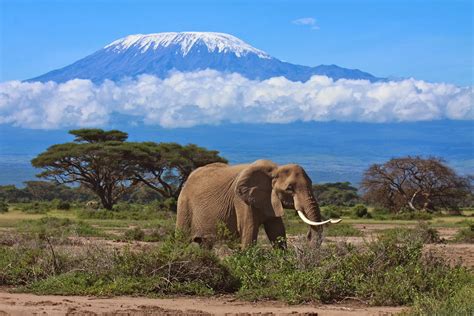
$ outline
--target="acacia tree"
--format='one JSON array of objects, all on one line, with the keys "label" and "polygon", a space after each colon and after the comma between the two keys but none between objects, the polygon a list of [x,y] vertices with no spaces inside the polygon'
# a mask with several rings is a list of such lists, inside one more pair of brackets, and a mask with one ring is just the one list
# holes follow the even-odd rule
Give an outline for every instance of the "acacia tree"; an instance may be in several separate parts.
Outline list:
[{"label": "acacia tree", "polygon": [[357,192],[357,188],[352,186],[349,182],[337,182],[333,183],[314,184],[312,186],[314,194],[317,199],[319,204],[323,206],[326,205],[335,205],[350,206],[354,205],[359,202],[360,199]]},{"label": "acacia tree", "polygon": [[135,181],[143,183],[154,190],[158,192],[165,198],[177,198],[186,180],[192,171],[197,168],[211,163],[218,162],[226,163],[227,160],[219,156],[219,151],[209,150],[193,144],[189,144],[184,146],[176,143],[163,143],[145,142],[143,143],[134,143],[132,156],[130,159],[134,161],[136,167],[134,177]]},{"label": "acacia tree", "polygon": [[99,129],[79,129],[68,132],[75,136],[75,141],[52,146],[32,160],[32,166],[44,169],[38,176],[61,184],[78,183],[86,187],[98,196],[104,208],[111,209],[118,199],[130,189],[135,184],[130,180],[134,171],[134,166],[127,157],[131,155],[130,148],[125,141],[129,134],[116,130],[106,131]]},{"label": "acacia tree", "polygon": [[432,158],[424,159],[420,157],[409,157],[395,158],[383,164],[375,164],[368,168],[365,173],[361,185],[364,199],[370,203],[382,206],[390,209],[393,211],[399,211],[406,208],[416,211],[420,210],[432,212],[440,208],[451,210],[457,210],[463,199],[471,194],[470,179],[459,176],[439,158]]}]

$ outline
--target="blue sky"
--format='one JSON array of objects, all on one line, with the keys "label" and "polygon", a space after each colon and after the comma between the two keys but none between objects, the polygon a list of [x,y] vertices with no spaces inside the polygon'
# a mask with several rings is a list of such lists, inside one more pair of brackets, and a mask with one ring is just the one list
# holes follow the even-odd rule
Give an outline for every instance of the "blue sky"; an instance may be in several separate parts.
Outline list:
[{"label": "blue sky", "polygon": [[[214,31],[230,33],[282,60],[304,65],[335,64],[345,67],[362,69],[378,76],[409,77],[435,82],[445,82],[468,86],[473,83],[473,46],[472,1],[250,1],[40,1],[14,1],[0,0],[0,81],[30,78],[71,63],[99,49],[113,40],[129,34],[171,31]],[[292,23],[301,18],[307,18],[306,23]]]}]

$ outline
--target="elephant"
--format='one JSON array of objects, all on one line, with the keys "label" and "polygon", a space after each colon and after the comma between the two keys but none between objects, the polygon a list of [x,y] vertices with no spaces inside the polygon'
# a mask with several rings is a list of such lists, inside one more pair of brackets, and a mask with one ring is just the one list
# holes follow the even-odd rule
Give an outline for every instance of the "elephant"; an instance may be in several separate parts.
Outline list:
[{"label": "elephant", "polygon": [[191,240],[205,246],[212,247],[216,236],[218,223],[224,223],[229,231],[240,239],[241,248],[246,248],[255,243],[258,235],[259,227],[263,225],[266,235],[274,247],[286,248],[286,237],[285,228],[282,218],[285,209],[295,209],[300,217],[310,227],[307,236],[310,243],[316,244],[321,238],[322,226],[331,223],[337,223],[341,220],[331,220],[322,221],[319,206],[312,192],[312,185],[311,180],[303,168],[296,164],[290,164],[279,166],[270,160],[258,160],[249,164],[230,165],[223,163],[214,163],[198,168],[191,173],[186,181],[178,198],[176,230],[188,234]]}]

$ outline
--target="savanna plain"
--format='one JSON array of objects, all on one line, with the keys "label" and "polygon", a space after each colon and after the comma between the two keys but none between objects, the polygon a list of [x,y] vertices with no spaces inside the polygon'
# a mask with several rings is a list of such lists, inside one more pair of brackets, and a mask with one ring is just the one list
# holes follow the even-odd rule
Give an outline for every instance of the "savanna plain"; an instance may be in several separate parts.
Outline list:
[{"label": "savanna plain", "polygon": [[113,211],[97,209],[80,202],[67,203],[56,200],[48,202],[3,203],[0,217],[0,315],[18,314],[79,315],[133,315],[225,314],[236,312],[246,314],[368,315],[435,315],[473,314],[474,278],[472,271],[474,264],[474,210],[466,208],[456,215],[419,213],[396,215],[359,204],[352,206],[322,206],[323,217],[341,217],[343,223],[326,227],[321,248],[310,247],[305,239],[307,227],[292,210],[286,210],[284,219],[288,237],[288,250],[272,249],[262,229],[257,245],[241,251],[238,243],[224,227],[219,228],[216,246],[211,250],[202,249],[174,231],[176,214],[166,204],[153,202],[142,204],[127,202],[117,204]]}]

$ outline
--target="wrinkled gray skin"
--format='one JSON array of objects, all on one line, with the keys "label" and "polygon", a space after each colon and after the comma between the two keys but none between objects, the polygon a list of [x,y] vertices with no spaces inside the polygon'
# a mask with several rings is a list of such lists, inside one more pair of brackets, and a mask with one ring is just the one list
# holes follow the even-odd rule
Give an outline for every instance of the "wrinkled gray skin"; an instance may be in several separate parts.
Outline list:
[{"label": "wrinkled gray skin", "polygon": [[[312,193],[312,182],[302,167],[294,164],[279,166],[269,160],[258,160],[251,164],[244,164],[231,166],[221,163],[215,163],[199,168],[192,172],[185,184],[178,199],[177,218],[177,229],[190,234],[191,240],[211,247],[216,235],[216,229],[219,222],[224,223],[230,231],[239,237],[243,248],[247,247],[256,242],[260,225],[264,226],[265,231],[272,244],[278,247],[286,247],[285,238],[285,229],[282,219],[284,208],[296,209],[303,212],[309,220],[318,222],[322,220],[318,204]],[[309,226],[308,239],[313,243],[318,244],[321,238],[322,226]]]}]

